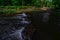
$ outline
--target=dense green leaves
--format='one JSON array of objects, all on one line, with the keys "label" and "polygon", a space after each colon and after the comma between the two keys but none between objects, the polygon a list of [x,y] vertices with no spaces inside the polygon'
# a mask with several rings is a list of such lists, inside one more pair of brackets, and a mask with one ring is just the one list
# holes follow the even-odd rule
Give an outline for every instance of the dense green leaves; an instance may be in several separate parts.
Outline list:
[{"label": "dense green leaves", "polygon": [[53,7],[60,9],[60,0],[53,0],[53,4],[56,6]]},{"label": "dense green leaves", "polygon": [[34,7],[34,6],[39,8],[40,7],[47,7],[52,8],[56,8],[60,9],[60,0],[0,0],[0,12],[3,13],[12,13],[16,11],[17,10],[29,8],[29,6]]},{"label": "dense green leaves", "polygon": [[47,7],[60,7],[60,0],[0,0],[0,6],[31,6],[44,7],[44,6]]}]

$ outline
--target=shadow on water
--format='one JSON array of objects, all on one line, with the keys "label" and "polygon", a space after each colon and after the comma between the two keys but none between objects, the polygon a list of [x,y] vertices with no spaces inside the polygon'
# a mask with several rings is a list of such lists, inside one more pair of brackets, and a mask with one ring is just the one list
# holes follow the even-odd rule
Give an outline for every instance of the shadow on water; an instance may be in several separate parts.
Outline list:
[{"label": "shadow on water", "polygon": [[35,12],[32,12],[32,13],[31,17],[32,15],[31,19],[32,17],[31,21],[33,25],[36,30],[33,35],[32,38],[32,40],[55,40],[56,38],[56,23],[55,25],[56,21],[56,13],[54,14],[55,13],[50,10],[46,10],[48,11]]}]

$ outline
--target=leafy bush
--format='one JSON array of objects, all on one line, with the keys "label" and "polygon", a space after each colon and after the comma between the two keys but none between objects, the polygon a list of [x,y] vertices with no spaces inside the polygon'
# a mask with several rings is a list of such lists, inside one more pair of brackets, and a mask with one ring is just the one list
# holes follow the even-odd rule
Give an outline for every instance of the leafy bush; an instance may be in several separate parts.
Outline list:
[{"label": "leafy bush", "polygon": [[11,13],[9,14],[14,13],[18,10],[23,9],[25,9],[30,7],[32,6],[0,6],[0,14],[8,14]]},{"label": "leafy bush", "polygon": [[10,14],[15,12],[17,10],[15,9],[7,9],[5,10],[0,10],[0,14],[5,15],[5,14],[9,14],[10,12]]}]

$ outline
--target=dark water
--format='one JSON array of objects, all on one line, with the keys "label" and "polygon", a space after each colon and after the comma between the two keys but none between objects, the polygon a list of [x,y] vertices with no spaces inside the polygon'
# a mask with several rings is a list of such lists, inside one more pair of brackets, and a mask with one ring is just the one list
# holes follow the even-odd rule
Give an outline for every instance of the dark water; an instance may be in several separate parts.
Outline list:
[{"label": "dark water", "polygon": [[32,20],[31,21],[34,26],[37,30],[34,32],[33,37],[32,39],[35,40],[51,40],[52,39],[51,36],[51,30],[50,32],[51,28],[49,24],[50,16],[51,14],[48,12],[34,12],[32,15]]},{"label": "dark water", "polygon": [[32,39],[35,40],[60,40],[60,11],[59,10],[55,10],[51,12],[34,12],[32,15],[32,20],[31,21],[35,28],[37,29],[34,33]]},{"label": "dark water", "polygon": [[[60,12],[57,11],[56,13],[55,11],[51,12],[48,11],[48,12],[32,12],[30,13],[30,16],[28,17],[28,15],[25,14],[25,13],[22,13],[22,14],[17,14],[13,16],[9,16],[9,17],[0,17],[0,40],[56,40],[57,39],[57,40],[60,39],[60,35],[59,34],[60,34]],[[23,31],[25,30],[26,27],[29,27],[27,25],[32,24],[34,29],[37,29],[33,32],[32,37],[26,37],[26,35],[25,36]],[[30,18],[29,17],[30,17]],[[31,31],[32,31],[32,30]]]},{"label": "dark water", "polygon": [[35,28],[37,29],[34,33],[32,39],[35,40],[56,40],[60,39],[59,35],[60,37],[60,12],[56,11],[51,11],[53,12],[31,12],[33,13],[32,16],[32,20],[31,21]]}]

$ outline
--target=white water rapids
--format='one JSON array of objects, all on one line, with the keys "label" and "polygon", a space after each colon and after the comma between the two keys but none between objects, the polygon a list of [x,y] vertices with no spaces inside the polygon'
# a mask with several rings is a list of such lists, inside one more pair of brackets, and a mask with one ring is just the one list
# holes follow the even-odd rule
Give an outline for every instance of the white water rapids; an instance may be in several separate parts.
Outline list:
[{"label": "white water rapids", "polygon": [[[25,30],[25,28],[30,22],[26,19],[27,15],[25,13],[22,13],[22,14],[17,14],[17,16],[11,17],[10,18],[9,17],[7,19],[9,18],[9,21],[8,22],[11,22],[9,23],[9,27],[11,27],[11,25],[13,25],[12,28],[13,28],[16,26],[18,27],[18,29],[16,28],[15,31],[12,30],[12,33],[11,32],[9,33],[9,31],[11,31],[10,29],[6,29],[8,32],[7,33],[9,33],[6,37],[5,34],[3,34],[4,36],[2,37],[2,39],[0,39],[0,40],[26,40],[23,38],[27,36],[24,36],[24,33],[23,32]],[[12,19],[14,19],[13,21],[12,20],[10,20],[10,18]],[[16,18],[18,18],[18,20],[15,20]],[[22,26],[18,26],[18,25],[22,25]],[[5,21],[2,21],[2,22],[5,22]],[[8,23],[7,23],[8,26]],[[13,23],[13,22],[15,22]],[[10,25],[10,24],[12,24]],[[15,18],[15,19],[14,18]],[[6,23],[5,23],[6,24]],[[15,26],[14,25],[15,25]]]}]

